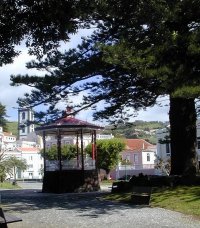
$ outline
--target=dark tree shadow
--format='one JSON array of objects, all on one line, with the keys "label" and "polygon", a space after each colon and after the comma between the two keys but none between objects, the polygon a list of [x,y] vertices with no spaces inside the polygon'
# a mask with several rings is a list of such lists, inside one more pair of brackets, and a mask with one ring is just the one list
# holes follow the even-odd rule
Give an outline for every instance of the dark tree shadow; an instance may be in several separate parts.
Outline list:
[{"label": "dark tree shadow", "polygon": [[102,196],[109,193],[94,192],[90,193],[67,193],[63,194],[43,193],[39,191],[35,190],[3,190],[5,191],[0,191],[2,202],[3,207],[5,211],[13,212],[22,214],[23,213],[28,213],[34,210],[51,209],[53,208],[57,210],[72,210],[74,209],[81,214],[78,216],[87,216],[92,218],[96,218],[103,214],[111,214],[120,209],[137,208],[146,207],[144,206],[137,206],[110,201],[106,200],[102,200]]}]

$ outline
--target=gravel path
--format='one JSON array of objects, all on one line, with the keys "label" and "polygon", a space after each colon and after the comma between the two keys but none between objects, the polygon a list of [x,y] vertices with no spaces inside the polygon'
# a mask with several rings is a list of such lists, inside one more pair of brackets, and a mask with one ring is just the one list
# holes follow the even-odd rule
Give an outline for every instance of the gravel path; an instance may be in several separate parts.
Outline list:
[{"label": "gravel path", "polygon": [[24,220],[18,223],[9,224],[9,228],[57,228],[116,228],[142,228],[146,227],[153,228],[169,227],[180,228],[200,228],[200,220],[197,220],[190,216],[183,215],[183,214],[159,208],[155,208],[139,206],[132,206],[119,203],[102,200],[101,195],[106,193],[88,193],[76,194],[72,193],[60,194],[52,194],[42,193],[38,190],[32,190],[29,189],[25,190],[8,190],[0,191],[4,210],[10,213],[20,217]]}]

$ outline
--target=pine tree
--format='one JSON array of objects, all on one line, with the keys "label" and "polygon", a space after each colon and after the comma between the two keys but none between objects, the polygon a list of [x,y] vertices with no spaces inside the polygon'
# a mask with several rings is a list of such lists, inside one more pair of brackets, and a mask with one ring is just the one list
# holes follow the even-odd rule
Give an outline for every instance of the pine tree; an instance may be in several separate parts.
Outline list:
[{"label": "pine tree", "polygon": [[[18,103],[36,105],[43,103],[51,103],[50,110],[51,112],[58,101],[67,100],[72,89],[74,94],[85,91],[84,101],[78,108],[82,109],[90,106],[94,108],[103,100],[106,109],[96,111],[95,118],[111,118],[116,117],[120,118],[130,114],[129,106],[137,110],[145,107],[154,105],[158,96],[169,95],[170,99],[170,114],[172,155],[171,174],[197,174],[197,163],[195,147],[196,139],[196,116],[194,100],[199,97],[200,91],[199,63],[200,51],[200,8],[198,0],[151,0],[147,1],[117,0],[108,1],[97,1],[95,12],[91,16],[98,28],[90,38],[84,40],[82,44],[75,50],[70,50],[64,53],[55,52],[43,61],[29,63],[28,68],[53,69],[44,78],[23,76],[12,77],[14,84],[20,83],[33,86],[37,89],[30,94],[26,94],[25,99],[20,99]],[[81,82],[87,79],[85,83]]]},{"label": "pine tree", "polygon": [[0,103],[0,126],[2,126],[4,131],[7,131],[7,127],[6,123],[7,123],[6,117],[7,117],[6,113],[6,109],[5,106]]},{"label": "pine tree", "polygon": [[0,3],[0,65],[11,63],[16,56],[20,54],[16,47],[17,45],[22,44],[27,46],[30,54],[33,54],[40,58],[45,54],[47,54],[57,49],[60,41],[69,41],[70,35],[77,32],[78,28],[87,26],[87,22],[83,22],[83,19],[87,18],[88,12],[93,12],[93,5],[90,1],[84,0],[84,2],[81,0],[42,0],[33,1],[21,0],[16,1],[2,0]]}]

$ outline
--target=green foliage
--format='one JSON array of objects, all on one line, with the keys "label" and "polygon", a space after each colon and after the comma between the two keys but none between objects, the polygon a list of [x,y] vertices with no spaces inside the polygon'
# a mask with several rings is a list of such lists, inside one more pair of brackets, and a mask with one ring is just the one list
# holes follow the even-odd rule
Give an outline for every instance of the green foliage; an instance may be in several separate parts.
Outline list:
[{"label": "green foliage", "polygon": [[14,121],[10,122],[5,123],[7,124],[7,130],[8,132],[12,132],[13,135],[17,136],[18,134],[18,122]]},{"label": "green foliage", "polygon": [[[67,144],[68,145],[63,145],[61,148],[61,155],[63,160],[69,160],[76,157],[77,153],[77,149],[75,145]],[[46,159],[51,160],[57,160],[58,158],[57,147],[58,146],[54,145],[52,146],[48,149],[46,149]],[[42,150],[41,153],[42,156],[44,156],[44,150]]]},{"label": "green foliage", "polygon": [[[159,207],[171,210],[180,212],[186,214],[200,217],[200,210],[199,203],[200,205],[200,200],[199,196],[200,188],[199,186],[177,186],[179,187],[171,188],[153,188],[151,196],[151,206],[154,207]],[[133,192],[129,191],[131,192],[126,192],[110,194],[103,196],[103,199],[120,202],[127,203],[131,203],[131,193]]]},{"label": "green foliage", "polygon": [[127,123],[115,126],[113,126],[109,125],[105,127],[104,133],[110,134],[112,133],[115,137],[120,138],[126,138],[130,139],[139,138],[144,139],[152,144],[156,144],[157,140],[156,135],[156,129],[160,129],[164,128],[169,124],[168,122],[150,121],[149,122],[147,121],[137,120],[133,122],[127,122]]},{"label": "green foliage", "polygon": [[157,156],[156,155],[155,165],[155,169],[157,169],[161,170],[162,174],[167,175],[169,175],[171,170],[171,160],[169,159],[164,160],[161,158]]},{"label": "green foliage", "polygon": [[6,116],[7,118],[6,111],[6,107],[0,103],[0,126],[2,126],[4,131],[8,130],[7,129],[7,125]]},{"label": "green foliage", "polygon": [[151,201],[151,205],[155,207],[160,207],[180,212],[191,215],[200,217],[200,208],[199,206],[200,200],[199,196],[200,188],[199,186],[177,186],[179,187],[171,188],[163,188],[157,189],[153,192]]},{"label": "green foliage", "polygon": [[132,165],[132,164],[129,160],[125,159],[123,160],[121,160],[121,165]]},{"label": "green foliage", "polygon": [[27,169],[27,164],[25,159],[20,159],[15,156],[11,156],[6,158],[2,161],[2,165],[3,165],[5,169],[5,173],[9,175],[14,178],[14,181],[16,181],[17,168],[18,169],[19,169],[23,171]]},{"label": "green foliage", "polygon": [[37,0],[39,1],[3,1],[0,6],[0,29],[1,33],[0,40],[0,65],[10,63],[14,60],[12,59],[20,53],[14,47],[24,42],[27,48],[28,46],[30,54],[35,54],[39,58],[48,53],[49,55],[59,47],[59,41],[69,41],[69,35],[77,32],[78,28],[84,26],[83,19],[87,16],[87,12],[93,12],[92,2],[85,0],[83,5],[82,0],[74,1],[53,0],[49,1]]},{"label": "green foliage", "polygon": [[0,152],[0,182],[3,182],[5,180],[6,176],[6,169],[3,162],[4,158],[4,154],[1,150]]},{"label": "green foliage", "polygon": [[[120,155],[119,157],[120,152],[122,152],[125,147],[125,142],[124,144],[123,140],[114,138],[115,139],[103,140],[97,140],[96,149],[97,147],[97,165],[98,169],[104,169],[108,175],[110,171],[110,170],[114,168],[118,163],[120,159]],[[91,149],[92,147],[90,143],[85,149],[87,153],[91,155]]]},{"label": "green foliage", "polygon": [[3,182],[1,183],[0,184],[0,189],[19,189],[21,188],[17,185],[13,185],[12,183],[8,182]]}]

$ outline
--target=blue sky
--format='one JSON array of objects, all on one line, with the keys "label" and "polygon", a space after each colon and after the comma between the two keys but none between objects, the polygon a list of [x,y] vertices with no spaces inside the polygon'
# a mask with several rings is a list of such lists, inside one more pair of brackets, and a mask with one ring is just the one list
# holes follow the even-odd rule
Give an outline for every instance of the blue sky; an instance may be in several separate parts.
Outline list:
[{"label": "blue sky", "polygon": [[[20,74],[44,74],[34,70],[27,70],[24,64],[34,58],[28,55],[26,49],[23,45],[18,48],[21,52],[21,55],[14,60],[13,64],[9,64],[2,67],[0,67],[0,78],[1,76],[0,89],[1,93],[0,100],[1,103],[6,106],[7,113],[10,121],[17,121],[17,106],[16,102],[19,97],[23,97],[23,94],[30,91],[30,88],[26,86],[22,86],[14,87],[10,86],[10,75],[13,74],[15,75]],[[165,97],[160,99],[163,106],[155,106],[139,112],[137,117],[133,117],[132,121],[136,120],[151,121],[168,121],[168,114],[169,108],[168,103],[168,99],[169,98]],[[72,36],[70,43],[67,43],[61,47],[69,48],[77,47],[75,46],[81,41],[81,37],[89,34],[89,32],[85,30],[81,30],[77,35]],[[83,120],[92,121],[92,113],[91,109],[80,113],[77,117]]]}]

